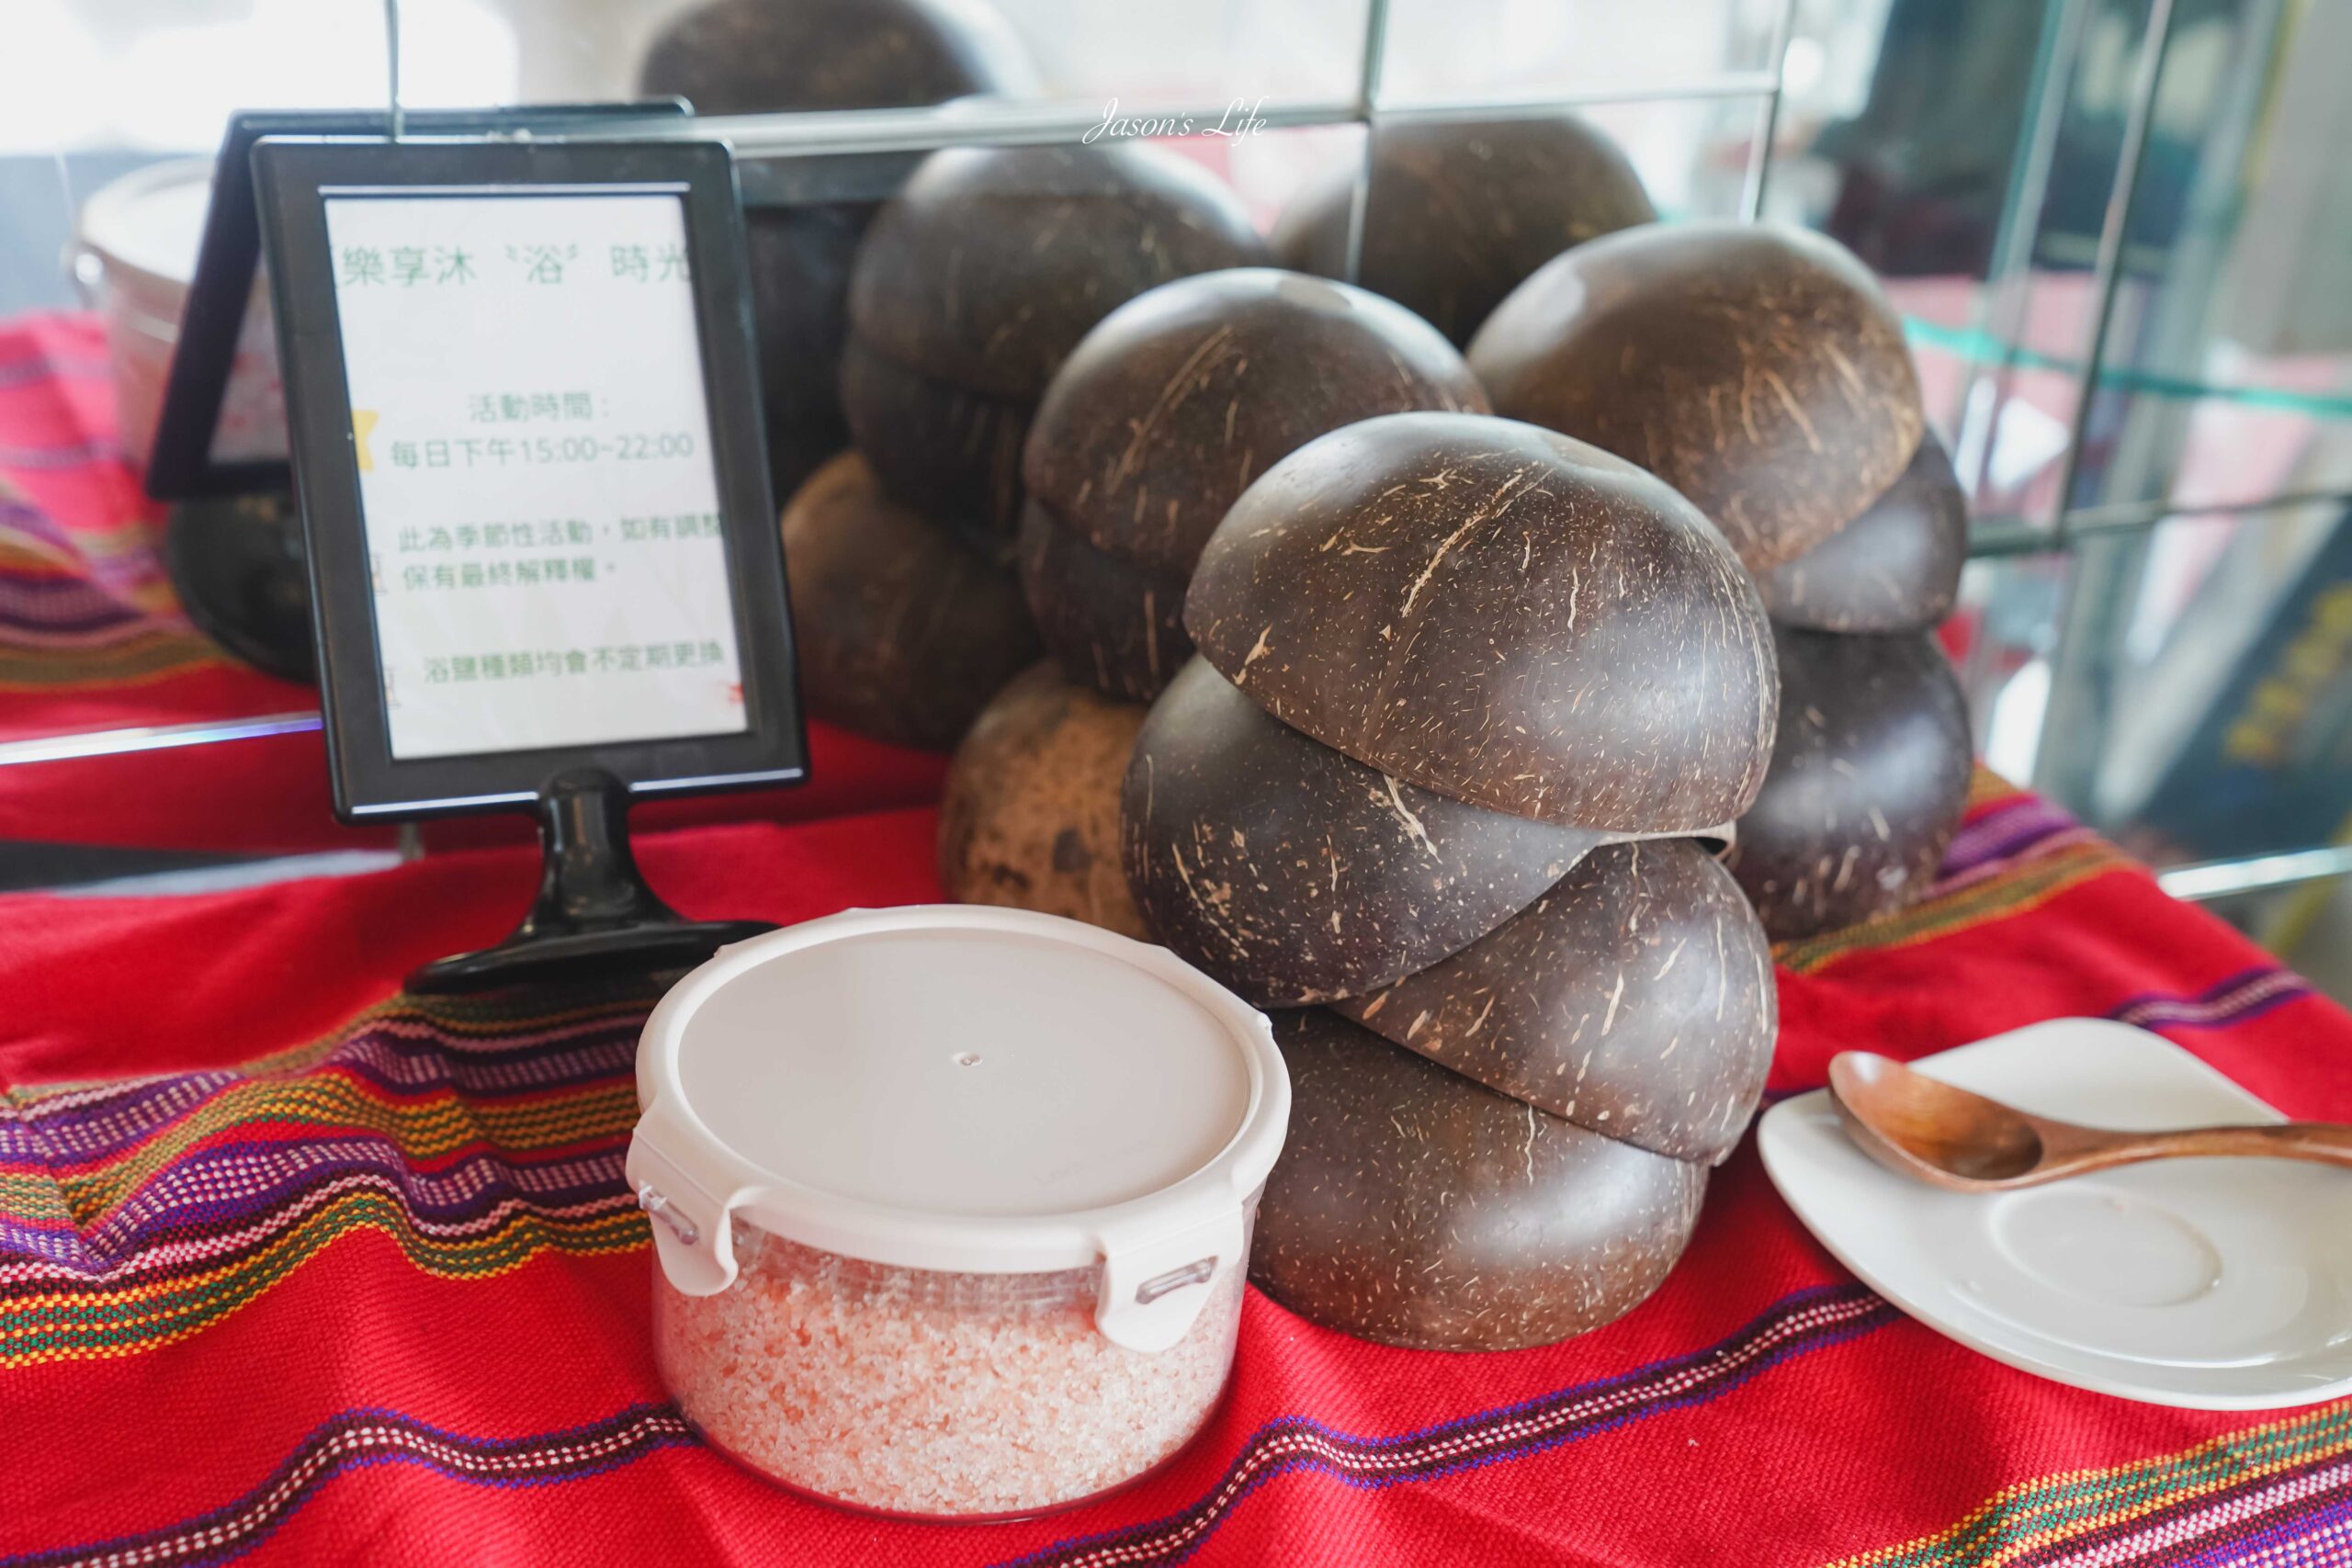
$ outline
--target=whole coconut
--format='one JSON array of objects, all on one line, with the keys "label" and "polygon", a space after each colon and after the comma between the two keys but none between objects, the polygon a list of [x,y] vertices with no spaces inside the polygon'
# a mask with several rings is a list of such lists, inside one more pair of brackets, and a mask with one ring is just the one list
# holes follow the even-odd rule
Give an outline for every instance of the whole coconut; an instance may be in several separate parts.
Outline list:
[{"label": "whole coconut", "polygon": [[782,529],[802,689],[813,715],[873,739],[934,750],[952,749],[989,698],[1038,655],[1038,645],[1012,572],[885,495],[864,459],[852,452],[825,464],[796,494],[783,514]]},{"label": "whole coconut", "polygon": [[955,901],[1020,908],[1081,920],[1136,938],[1149,940],[1122,871],[1119,823],[1121,781],[1146,710],[1139,705],[1108,701],[1042,663],[1008,685],[977,717],[951,763],[940,814],[939,857],[942,884]]},{"label": "whole coconut", "polygon": [[[1563,251],[1606,233],[1655,220],[1656,211],[1624,154],[1600,131],[1571,114],[1497,121],[1383,125],[1373,132],[1359,282],[1429,320],[1453,343],[1464,345],[1502,299],[1532,273]],[[1356,173],[1351,163],[1309,188],[1277,221],[1272,243],[1282,265],[1332,277],[1345,276],[1347,235]]]},{"label": "whole coconut", "polygon": [[1920,391],[1899,321],[1867,268],[1831,239],[1786,226],[1699,222],[1634,228],[1582,245],[1542,267],[1497,309],[1472,344],[1471,362],[1500,413],[1574,435],[1640,464],[1684,495],[1724,532],[1751,571],[1763,572],[1814,548],[1879,498],[1909,464],[1925,429]]}]

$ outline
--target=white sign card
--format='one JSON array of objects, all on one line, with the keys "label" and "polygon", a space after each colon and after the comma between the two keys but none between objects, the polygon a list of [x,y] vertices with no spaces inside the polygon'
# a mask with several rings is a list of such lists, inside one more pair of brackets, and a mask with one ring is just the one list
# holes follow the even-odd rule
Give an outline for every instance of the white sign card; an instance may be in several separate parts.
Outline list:
[{"label": "white sign card", "polygon": [[396,761],[744,732],[747,722],[681,195],[667,187],[500,187],[486,194],[329,189],[325,202],[391,755]]}]

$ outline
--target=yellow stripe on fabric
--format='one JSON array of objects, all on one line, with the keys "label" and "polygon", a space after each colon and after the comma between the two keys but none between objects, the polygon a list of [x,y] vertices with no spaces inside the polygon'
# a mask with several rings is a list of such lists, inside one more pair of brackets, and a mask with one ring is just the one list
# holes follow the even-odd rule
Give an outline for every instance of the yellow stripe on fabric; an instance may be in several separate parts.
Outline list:
[{"label": "yellow stripe on fabric", "polygon": [[[381,1192],[360,1192],[325,1208],[266,1247],[209,1272],[102,1296],[34,1296],[11,1304],[0,1331],[0,1370],[47,1362],[120,1359],[186,1340],[252,1304],[334,1242],[369,1230],[393,1242],[409,1264],[435,1279],[455,1281],[491,1280],[512,1273],[546,1252],[582,1257],[626,1254],[650,1246],[648,1222],[634,1207],[578,1220],[527,1214],[485,1236],[453,1244],[420,1235],[399,1200]],[[115,1315],[102,1313],[107,1305],[153,1297],[158,1303],[149,1310]]]},{"label": "yellow stripe on fabric", "polygon": [[[257,1235],[232,1256],[174,1267],[150,1255],[147,1266],[174,1271],[110,1289],[74,1289],[25,1281],[0,1300],[0,1366],[132,1356],[190,1337],[251,1303],[342,1236],[369,1230],[390,1238],[418,1271],[449,1281],[499,1278],[548,1251],[581,1258],[640,1250],[650,1239],[643,1216],[623,1193],[553,1205],[584,1212],[546,1213],[518,1193],[510,1211],[458,1237],[427,1233],[397,1190],[398,1169],[475,1143],[494,1156],[576,1144],[606,1161],[637,1118],[633,1085],[625,1070],[576,1084],[475,1100],[443,1084],[407,1099],[334,1066],[334,1053],[372,1032],[405,1025],[457,1041],[449,1054],[495,1063],[500,1043],[546,1043],[560,1050],[579,1034],[582,1049],[598,1048],[597,1023],[628,1026],[642,1016],[653,993],[634,982],[562,1009],[531,1008],[532,998],[422,999],[401,995],[369,1009],[328,1035],[257,1059],[133,1150],[86,1171],[53,1179],[46,1173],[11,1173],[0,1184],[18,1218],[91,1221],[175,1166],[191,1148],[243,1128],[300,1124],[310,1142],[382,1138],[398,1151],[375,1184],[343,1192],[269,1235],[276,1211],[256,1213]],[[50,1084],[6,1096],[29,1111],[46,1100],[168,1082],[187,1075],[146,1075],[134,1078]]]},{"label": "yellow stripe on fabric", "polygon": [[1775,950],[1776,963],[1796,974],[1813,974],[1852,953],[1905,947],[2025,912],[2083,883],[2132,863],[2126,856],[2103,840],[2077,840],[1986,880],[1851,928],[1783,944]]},{"label": "yellow stripe on fabric", "polygon": [[1974,811],[1987,806],[2021,795],[2026,792],[1989,769],[1978,764],[1973,768],[1965,810]]},{"label": "yellow stripe on fabric", "polygon": [[634,1126],[638,1114],[634,1084],[626,1074],[592,1087],[519,1104],[497,1100],[469,1100],[445,1088],[414,1100],[393,1100],[372,1085],[337,1073],[295,1080],[265,1080],[234,1085],[121,1158],[85,1171],[58,1174],[58,1184],[77,1224],[89,1224],[177,1162],[190,1148],[225,1131],[264,1123],[300,1122],[335,1139],[376,1134],[393,1144],[410,1165],[477,1143],[509,1154],[622,1137]]},{"label": "yellow stripe on fabric", "polygon": [[[136,514],[103,525],[63,527],[56,529],[71,545],[60,546],[47,534],[12,527],[0,528],[0,540],[62,554],[82,566],[106,559],[136,558],[144,563],[157,558],[166,525]],[[12,498],[26,505],[32,504],[22,495]]]},{"label": "yellow stripe on fabric", "polygon": [[2063,1472],[2003,1488],[1950,1529],[1927,1537],[1840,1559],[1824,1568],[1995,1568],[2025,1555],[2251,1481],[2352,1453],[2352,1402],[2338,1402],[2293,1417],[2233,1433],[2177,1452],[2108,1469]]},{"label": "yellow stripe on fabric", "polygon": [[19,1223],[35,1224],[51,1221],[74,1223],[74,1215],[55,1179],[45,1171],[35,1173],[14,1171],[0,1174],[0,1213]]},{"label": "yellow stripe on fabric", "polygon": [[105,590],[108,596],[138,611],[159,616],[177,615],[181,609],[169,583],[153,566],[159,558],[164,525],[135,515],[102,527],[79,527],[64,530],[66,541],[17,528],[0,526],[0,550],[21,551],[44,568],[66,567],[65,574],[88,581],[103,563],[130,560],[141,570]]},{"label": "yellow stripe on fabric", "polygon": [[28,575],[36,573],[65,581],[86,581],[85,565],[72,553],[43,539],[13,531],[0,525],[0,568]]},{"label": "yellow stripe on fabric", "polygon": [[98,650],[0,647],[0,693],[50,695],[66,689],[147,685],[208,666],[229,665],[205,640],[179,632],[160,631],[139,634],[135,638]]}]

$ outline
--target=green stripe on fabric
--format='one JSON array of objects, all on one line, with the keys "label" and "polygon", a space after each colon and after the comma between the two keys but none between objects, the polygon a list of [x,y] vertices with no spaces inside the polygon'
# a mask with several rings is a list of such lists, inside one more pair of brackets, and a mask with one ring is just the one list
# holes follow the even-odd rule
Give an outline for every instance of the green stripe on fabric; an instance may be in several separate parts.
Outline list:
[{"label": "green stripe on fabric", "polygon": [[2352,1450],[2352,1402],[2346,1401],[2289,1421],[2234,1433],[2179,1453],[2112,1469],[2057,1475],[2000,1494],[1950,1530],[1921,1540],[1839,1560],[1833,1568],[1978,1568],[2095,1528],[2119,1523],[2225,1486]]}]

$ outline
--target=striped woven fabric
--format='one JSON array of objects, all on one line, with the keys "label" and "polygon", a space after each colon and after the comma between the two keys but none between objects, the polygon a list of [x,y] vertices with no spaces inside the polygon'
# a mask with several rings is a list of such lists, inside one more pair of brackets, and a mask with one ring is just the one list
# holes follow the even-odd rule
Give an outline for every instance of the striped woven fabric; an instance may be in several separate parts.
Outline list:
[{"label": "striped woven fabric", "polygon": [[[161,513],[118,457],[104,337],[94,316],[39,316],[0,322],[0,742],[141,727],[190,725],[313,710],[316,692],[265,676],[221,655],[182,617],[161,563]],[[390,842],[390,829],[345,829],[332,818],[323,745],[315,731],[299,731],[183,750],[0,768],[0,839],[174,851],[294,852],[369,847]],[[786,820],[935,800],[945,761],[810,724],[811,783],[795,791],[661,801],[637,813],[639,829],[755,814]],[[437,827],[434,844],[475,842],[514,824]]]},{"label": "striped woven fabric", "polygon": [[1973,783],[1968,819],[1953,840],[1930,894],[1907,910],[1864,925],[1781,946],[1775,956],[1783,968],[1810,974],[1851,951],[1883,948],[1925,940],[1984,919],[2015,914],[2124,862],[2120,852],[2057,807],[1979,769]]},{"label": "striped woven fabric", "polygon": [[[392,979],[418,959],[495,935],[530,880],[529,859],[502,852],[431,858],[391,873],[170,902],[2,900],[0,1053],[0,1563],[197,1563],[255,1554],[286,1562],[1134,1563],[1165,1562],[2001,1564],[2314,1563],[2352,1558],[2352,1404],[2236,1416],[2142,1406],[2045,1383],[1974,1356],[1908,1321],[1843,1272],[1798,1227],[1746,1148],[1716,1176],[1692,1250],[1657,1296],[1621,1322],[1562,1346],[1501,1356],[1430,1356],[1364,1345],[1307,1325],[1252,1292],[1232,1392],[1201,1440],[1167,1469],[1110,1499],[1034,1522],[945,1529],[864,1518],[776,1493],[703,1447],[664,1396],[647,1348],[647,1233],[618,1177],[632,1111],[630,1051],[651,995],[633,988],[457,1001],[397,995]],[[2107,1015],[2154,1026],[2292,1112],[2352,1117],[2352,1020],[2034,798],[1985,778],[1935,893],[1905,915],[1787,954],[1777,1090],[1816,1085],[1830,1052],[1859,1041],[1909,1056],[2060,1013]],[[934,898],[928,812],[663,834],[643,847],[649,874],[689,909],[798,920],[845,906]],[[308,933],[341,933],[332,963],[306,964]],[[62,1082],[62,1065],[94,1060],[115,1077]]]},{"label": "striped woven fabric", "polygon": [[0,492],[0,694],[45,692],[52,688],[141,684],[219,660],[219,656],[183,622],[126,604],[105,592],[94,564],[42,514]]},{"label": "striped woven fabric", "polygon": [[0,324],[0,739],[248,715],[305,706],[300,690],[235,664],[197,634],[179,613],[160,562],[161,509],[147,499],[117,454],[103,336],[94,318],[74,315],[28,317]]},{"label": "striped woven fabric", "polygon": [[415,1269],[451,1280],[493,1276],[549,1247],[577,1255],[642,1247],[646,1230],[621,1181],[621,1158],[636,1111],[629,1073],[635,1039],[650,998],[637,996],[529,1017],[461,1003],[398,1000],[369,1011],[327,1043],[244,1071],[190,1074],[10,1094],[0,1126],[0,1367],[43,1360],[131,1355],[195,1333],[249,1303],[337,1238],[365,1226],[390,1237]]}]

